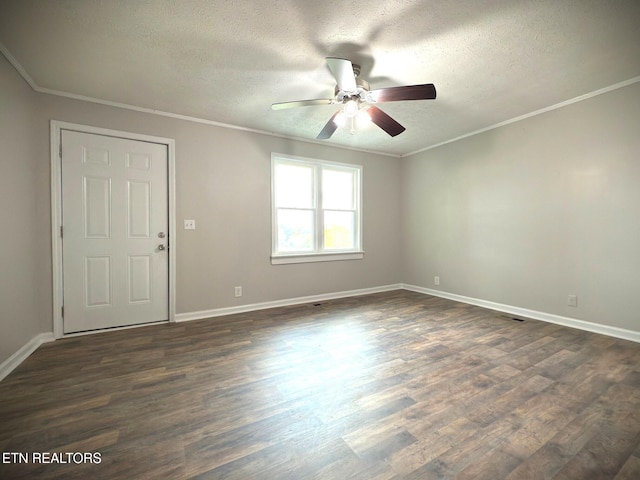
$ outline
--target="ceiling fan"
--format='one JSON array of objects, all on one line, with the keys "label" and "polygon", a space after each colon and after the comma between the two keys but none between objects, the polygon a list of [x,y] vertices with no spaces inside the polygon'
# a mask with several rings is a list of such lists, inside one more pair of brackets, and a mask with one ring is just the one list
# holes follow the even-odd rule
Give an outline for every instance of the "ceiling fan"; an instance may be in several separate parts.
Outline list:
[{"label": "ceiling fan", "polygon": [[356,122],[365,121],[371,121],[387,133],[393,137],[403,132],[405,128],[390,116],[372,104],[377,103],[410,100],[436,99],[436,90],[434,84],[427,84],[392,87],[370,90],[368,82],[358,77],[361,67],[346,59],[331,57],[326,57],[327,65],[337,83],[334,97],[325,99],[316,99],[276,103],[272,104],[272,109],[277,110],[305,106],[343,104],[342,108],[336,112],[332,116],[316,138],[321,139],[329,139],[338,127],[350,123],[351,134],[355,133]]}]

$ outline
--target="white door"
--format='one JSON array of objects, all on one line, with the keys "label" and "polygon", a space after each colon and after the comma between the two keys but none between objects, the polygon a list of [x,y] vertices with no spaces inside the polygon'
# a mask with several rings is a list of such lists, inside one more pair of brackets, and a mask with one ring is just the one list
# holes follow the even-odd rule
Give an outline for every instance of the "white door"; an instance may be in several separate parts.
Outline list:
[{"label": "white door", "polygon": [[168,156],[167,145],[67,130],[61,130],[62,158],[62,225],[64,333],[69,333],[168,320],[168,282],[169,274],[168,247]]}]

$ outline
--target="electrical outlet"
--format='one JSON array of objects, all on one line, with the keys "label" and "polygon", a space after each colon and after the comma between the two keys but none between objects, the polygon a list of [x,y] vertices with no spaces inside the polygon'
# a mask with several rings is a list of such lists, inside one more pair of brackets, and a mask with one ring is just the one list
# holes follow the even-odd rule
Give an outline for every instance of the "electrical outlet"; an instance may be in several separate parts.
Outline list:
[{"label": "electrical outlet", "polygon": [[567,305],[573,307],[577,307],[577,296],[575,295],[568,295]]},{"label": "electrical outlet", "polygon": [[184,221],[184,229],[187,230],[195,230],[196,226],[195,225],[195,220],[191,219],[187,220],[186,218]]},{"label": "electrical outlet", "polygon": [[240,286],[236,286],[235,288],[234,286],[234,291],[235,297],[241,297],[242,295],[242,287]]},{"label": "electrical outlet", "polygon": [[434,284],[436,285],[440,285],[440,278],[439,276],[435,276],[434,279]]}]

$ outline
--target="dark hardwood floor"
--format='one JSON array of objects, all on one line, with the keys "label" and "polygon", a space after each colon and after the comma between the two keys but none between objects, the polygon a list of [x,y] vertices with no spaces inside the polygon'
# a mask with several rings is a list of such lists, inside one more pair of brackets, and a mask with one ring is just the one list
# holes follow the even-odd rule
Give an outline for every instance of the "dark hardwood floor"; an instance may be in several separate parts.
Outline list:
[{"label": "dark hardwood floor", "polygon": [[[324,302],[319,305],[301,305],[178,324],[152,326],[65,339],[43,345],[0,384],[0,444],[5,462],[12,452],[26,454],[28,463],[0,463],[0,478],[7,479],[317,479],[391,480],[407,479],[640,479],[640,344],[531,320],[516,321],[500,313],[405,290]],[[100,463],[54,463],[33,462],[33,453],[98,452]]]}]

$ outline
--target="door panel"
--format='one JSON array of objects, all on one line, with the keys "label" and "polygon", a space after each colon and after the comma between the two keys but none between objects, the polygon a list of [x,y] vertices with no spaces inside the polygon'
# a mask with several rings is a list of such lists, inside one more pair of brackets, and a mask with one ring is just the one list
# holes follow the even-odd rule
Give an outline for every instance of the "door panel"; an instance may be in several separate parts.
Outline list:
[{"label": "door panel", "polygon": [[150,238],[150,218],[151,214],[150,193],[150,182],[128,181],[128,214],[129,238]]},{"label": "door panel", "polygon": [[128,269],[129,303],[151,302],[151,281],[153,276],[151,269],[151,255],[136,255],[129,257]]},{"label": "door panel", "polygon": [[62,191],[64,332],[68,333],[168,320],[168,161],[166,145],[66,130],[62,130]]},{"label": "door panel", "polygon": [[111,306],[111,286],[112,282],[111,267],[111,256],[104,256],[92,257],[86,256],[85,261],[84,288],[85,292],[85,306],[89,308],[92,307],[107,306]]}]

